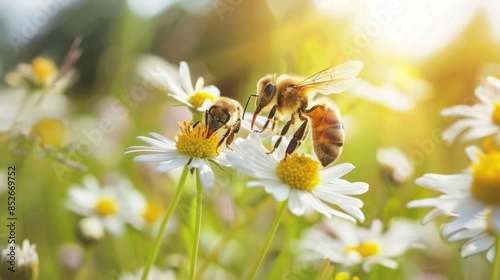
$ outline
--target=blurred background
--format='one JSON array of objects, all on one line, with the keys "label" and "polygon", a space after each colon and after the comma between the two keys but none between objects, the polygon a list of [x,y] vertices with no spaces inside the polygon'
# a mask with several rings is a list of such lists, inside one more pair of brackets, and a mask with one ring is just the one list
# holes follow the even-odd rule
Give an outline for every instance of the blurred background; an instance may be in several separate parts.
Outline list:
[{"label": "blurred background", "polygon": [[[132,156],[122,154],[127,146],[138,145],[134,137],[155,131],[173,138],[178,132],[177,122],[190,119],[190,112],[176,103],[151,82],[148,71],[159,66],[176,75],[180,60],[188,62],[193,81],[200,76],[220,89],[222,95],[232,97],[244,104],[249,94],[255,93],[257,79],[268,73],[293,73],[306,77],[328,67],[353,59],[362,61],[365,65],[359,76],[364,79],[349,91],[332,97],[342,111],[346,133],[346,144],[340,162],[352,162],[357,168],[346,177],[352,181],[364,181],[370,183],[370,191],[361,197],[365,203],[366,225],[374,217],[389,219],[396,216],[420,219],[427,210],[406,210],[407,201],[434,195],[412,184],[415,178],[427,172],[446,174],[459,172],[468,166],[463,144],[446,145],[439,135],[453,120],[440,118],[439,111],[454,104],[475,104],[474,90],[489,74],[500,78],[500,1],[429,1],[383,0],[374,1],[318,0],[132,0],[84,1],[72,0],[12,1],[0,0],[0,74],[3,79],[21,63],[30,63],[37,55],[53,59],[58,66],[62,64],[75,38],[81,36],[82,56],[74,63],[75,77],[65,91],[67,135],[65,142],[70,146],[87,137],[80,132],[98,128],[100,120],[112,119],[116,128],[90,151],[73,155],[85,168],[54,167],[47,158],[19,154],[19,149],[29,144],[6,137],[1,138],[0,168],[18,164],[18,236],[36,244],[40,260],[40,279],[73,279],[60,266],[61,247],[75,242],[74,230],[78,217],[64,208],[68,185],[80,182],[84,173],[92,173],[102,181],[113,180],[113,176],[125,176],[148,197],[156,197],[163,203],[169,202],[179,174],[156,175],[150,167],[132,163]],[[133,271],[143,266],[153,239],[130,229],[124,236],[109,238],[93,250],[85,272],[100,279],[115,279],[124,271]],[[458,246],[442,244],[446,250],[417,252],[409,258],[419,268],[408,268],[392,275],[413,279],[424,279],[426,274],[461,280],[468,275],[488,276],[488,265],[482,255],[465,260],[458,254]],[[240,202],[249,203],[240,187],[243,178],[233,177],[220,181],[218,191],[207,195],[208,211],[203,225],[208,249],[228,229],[240,210],[232,209]],[[414,170],[404,181],[395,183],[381,168],[376,156],[378,149],[392,146],[403,151]],[[236,235],[233,247],[242,254],[256,236],[261,244],[270,222],[265,216],[243,234]],[[183,252],[181,244],[167,244],[165,251],[174,252],[158,261],[164,267],[175,267]],[[236,279],[245,269],[239,256],[234,262],[216,267],[225,271],[221,279]],[[296,222],[290,214],[285,221],[285,227],[303,228],[317,221],[319,216]],[[121,104],[120,115],[110,108],[116,100]],[[171,241],[190,239],[172,233]],[[8,91],[10,86],[3,80],[0,91]],[[283,275],[284,267],[274,269],[274,275]],[[3,229],[0,233],[1,244],[7,242]],[[7,199],[3,193],[0,198],[3,209]],[[2,209],[0,218],[4,221],[7,213]],[[58,110],[55,102],[50,110]],[[298,230],[291,236],[300,237]],[[192,197],[185,197],[187,205]]]}]

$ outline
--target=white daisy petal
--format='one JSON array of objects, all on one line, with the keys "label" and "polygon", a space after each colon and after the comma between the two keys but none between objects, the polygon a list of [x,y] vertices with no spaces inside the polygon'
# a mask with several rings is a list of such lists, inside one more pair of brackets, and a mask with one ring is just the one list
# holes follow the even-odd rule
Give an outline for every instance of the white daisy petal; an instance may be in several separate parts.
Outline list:
[{"label": "white daisy petal", "polygon": [[155,170],[156,172],[161,173],[167,172],[171,170],[175,169],[179,167],[187,164],[189,160],[189,158],[185,156],[181,156],[168,162],[164,162],[158,165]]},{"label": "white daisy petal", "polygon": [[461,139],[462,142],[466,142],[469,141],[483,138],[494,134],[500,132],[500,126],[495,125],[492,125],[488,126],[477,126],[473,128],[472,128],[463,135]]},{"label": "white daisy petal", "polygon": [[299,198],[299,194],[297,190],[292,190],[290,193],[290,194],[288,202],[288,207],[291,212],[295,215],[298,216],[302,216],[305,212],[305,208],[302,202]]},{"label": "white daisy petal", "polygon": [[484,122],[483,121],[476,119],[462,119],[457,121],[450,126],[445,130],[443,131],[442,136],[443,140],[444,140],[449,144],[453,143],[458,136],[467,129],[469,128],[473,128],[482,124]]},{"label": "white daisy petal", "polygon": [[489,237],[491,238],[485,238],[473,239],[465,243],[462,247],[461,251],[461,255],[464,257],[468,257],[486,251],[491,248],[494,244],[495,242],[495,238],[493,237]]},{"label": "white daisy petal", "polygon": [[191,77],[188,64],[186,62],[182,61],[181,63],[180,61],[179,73],[180,81],[182,86],[186,92],[190,93],[194,93],[194,89],[192,84]]},{"label": "white daisy petal", "polygon": [[337,165],[336,165],[330,168],[321,170],[320,173],[322,178],[340,178],[354,169],[353,165],[349,163],[345,163]]},{"label": "white daisy petal", "polygon": [[209,163],[205,159],[205,163],[199,167],[198,168],[198,175],[204,188],[210,188],[213,186],[214,182],[214,174],[211,168]]},{"label": "white daisy petal", "polygon": [[165,82],[168,88],[173,92],[172,96],[183,97],[181,96],[187,97],[188,95],[174,79],[166,72],[162,70],[158,70],[160,71]]},{"label": "white daisy petal", "polygon": [[213,85],[210,85],[205,87],[201,90],[204,92],[210,93],[213,96],[217,98],[220,97],[220,91],[217,87]]},{"label": "white daisy petal", "polygon": [[181,156],[180,154],[172,153],[168,154],[158,154],[144,155],[138,156],[134,158],[134,162],[157,162],[170,161],[177,158]]}]

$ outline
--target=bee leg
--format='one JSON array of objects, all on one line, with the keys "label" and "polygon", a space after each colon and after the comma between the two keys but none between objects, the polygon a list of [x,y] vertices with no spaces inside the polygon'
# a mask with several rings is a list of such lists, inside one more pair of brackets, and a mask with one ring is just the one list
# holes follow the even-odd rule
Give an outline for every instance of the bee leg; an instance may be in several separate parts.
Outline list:
[{"label": "bee leg", "polygon": [[235,134],[236,133],[240,130],[241,125],[241,121],[242,120],[238,119],[231,129],[230,128],[231,132],[227,137],[226,142],[226,147],[232,151],[234,151],[230,146],[231,143],[233,142]]},{"label": "bee leg", "polygon": [[195,122],[192,126],[193,130],[201,121],[196,121],[198,122]]},{"label": "bee leg", "polygon": [[271,130],[272,131],[274,132],[276,125],[278,121],[278,118],[274,118],[274,119]]},{"label": "bee leg", "polygon": [[294,116],[292,115],[291,119],[288,121],[282,129],[280,133],[280,136],[276,142],[272,150],[266,154],[270,154],[274,152],[279,146],[281,142],[283,137],[285,136],[289,129],[292,124],[293,124],[294,120]]},{"label": "bee leg", "polygon": [[305,119],[299,128],[294,134],[293,137],[289,143],[286,150],[284,159],[285,158],[286,160],[286,157],[294,152],[300,146],[307,136],[309,131],[308,121],[309,120]]},{"label": "bee leg", "polygon": [[278,106],[276,105],[274,105],[271,110],[266,121],[266,122],[263,127],[260,131],[256,131],[259,133],[262,133],[266,129],[269,124],[269,122],[270,122],[272,118],[273,120],[275,113],[276,115],[276,111]]}]

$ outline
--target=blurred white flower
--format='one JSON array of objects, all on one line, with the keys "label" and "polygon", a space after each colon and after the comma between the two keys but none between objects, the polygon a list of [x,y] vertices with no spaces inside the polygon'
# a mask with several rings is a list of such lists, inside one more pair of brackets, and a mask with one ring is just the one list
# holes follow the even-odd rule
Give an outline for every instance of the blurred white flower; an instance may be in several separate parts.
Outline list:
[{"label": "blurred white flower", "polygon": [[392,219],[387,229],[384,232],[382,222],[377,219],[372,221],[370,228],[359,227],[354,224],[336,218],[324,221],[324,225],[318,228],[310,230],[301,242],[301,247],[308,251],[305,255],[305,259],[323,260],[327,259],[334,263],[341,264],[349,267],[361,264],[365,271],[369,271],[374,264],[378,264],[393,269],[398,268],[398,263],[394,258],[403,255],[409,248],[423,248],[418,241],[418,237],[416,230],[419,225],[412,221],[396,218]]},{"label": "blurred white flower", "polygon": [[[155,200],[148,201],[145,196],[131,185],[129,185],[127,191],[122,194],[126,194],[121,198],[123,202],[125,220],[137,230],[150,233],[152,236],[156,236],[160,225],[160,219],[164,213],[164,206]],[[165,233],[172,233],[177,227],[177,221],[171,217],[168,224]]]},{"label": "blurred white flower", "polygon": [[68,191],[68,198],[66,201],[66,208],[82,216],[95,218],[99,220],[107,231],[114,235],[118,235],[123,232],[125,223],[122,197],[127,195],[127,182],[123,180],[121,184],[113,185],[106,185],[102,187],[94,176],[90,175],[85,175],[82,180],[83,186],[76,184],[71,185]]},{"label": "blurred white flower", "polygon": [[[288,199],[288,208],[294,215],[301,216],[305,213],[307,207],[311,207],[327,217],[338,216],[355,222],[355,220],[364,221],[364,215],[360,209],[363,205],[362,200],[350,196],[365,193],[368,189],[368,184],[361,182],[352,183],[340,178],[355,168],[351,163],[339,164],[320,171],[320,163],[306,155],[299,155],[295,153],[283,160],[286,146],[286,138],[274,153],[270,155],[254,132],[246,139],[239,138],[233,143],[234,153],[227,153],[227,158],[235,170],[256,179],[247,183],[248,187],[264,186],[266,192],[272,194],[277,201],[283,201]],[[344,210],[347,214],[332,208],[331,204],[335,205]]]},{"label": "blurred white flower", "polygon": [[414,169],[412,165],[406,156],[402,151],[395,147],[391,147],[387,148],[381,148],[377,150],[376,157],[384,175],[388,177],[390,180],[396,184],[400,184],[405,182],[413,173]]},{"label": "blurred white flower", "polygon": [[488,76],[484,83],[476,88],[475,94],[480,102],[472,106],[464,105],[458,105],[441,110],[441,115],[445,117],[457,117],[461,118],[445,130],[442,135],[443,139],[449,144],[453,143],[462,132],[466,132],[461,136],[461,141],[469,141],[479,139],[500,133],[500,80],[494,77]]},{"label": "blurred white flower", "polygon": [[64,120],[67,119],[68,113],[68,101],[65,95],[47,95],[41,98],[42,93],[32,94],[28,93],[25,89],[20,88],[18,89],[11,89],[0,92],[0,132],[8,132],[12,134],[21,134],[28,135],[33,125],[44,118],[48,118]]},{"label": "blurred white flower", "polygon": [[[39,260],[35,245],[30,243],[27,239],[24,239],[22,245],[16,244],[8,244],[5,248],[1,250],[0,262],[0,277],[4,277],[1,279],[38,279],[39,271]],[[9,270],[9,267],[14,267],[15,271]],[[10,258],[14,255],[14,259]]]},{"label": "blurred white flower", "polygon": [[416,179],[415,183],[420,186],[443,193],[440,197],[415,200],[408,203],[408,207],[435,207],[422,220],[423,224],[442,214],[452,216],[454,220],[445,226],[447,233],[452,234],[467,226],[467,224],[483,211],[490,211],[491,227],[493,231],[498,232],[500,229],[500,151],[494,151],[484,154],[475,147],[472,146],[465,149],[470,159],[472,167],[458,174],[448,175],[428,174]]}]

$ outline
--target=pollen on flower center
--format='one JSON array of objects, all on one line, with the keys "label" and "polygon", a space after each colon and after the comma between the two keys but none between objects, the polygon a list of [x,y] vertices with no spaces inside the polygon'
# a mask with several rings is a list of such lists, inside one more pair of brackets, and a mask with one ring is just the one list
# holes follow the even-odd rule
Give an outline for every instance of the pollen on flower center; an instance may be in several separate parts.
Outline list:
[{"label": "pollen on flower center", "polygon": [[494,106],[494,110],[492,115],[492,119],[495,124],[500,125],[500,102],[495,102]]},{"label": "pollen on flower center", "polygon": [[156,222],[159,218],[162,212],[162,208],[160,204],[152,202],[149,202],[144,210],[142,214],[142,217],[150,224],[152,224]]},{"label": "pollen on flower center", "polygon": [[118,211],[118,207],[116,203],[113,199],[104,197],[104,198],[99,199],[95,206],[95,211],[101,216],[108,216],[116,214]]},{"label": "pollen on flower center", "polygon": [[215,97],[211,94],[207,92],[202,92],[198,91],[189,97],[188,102],[196,108],[198,108],[202,106],[205,101],[205,100],[210,99],[208,100],[214,101],[215,99]]},{"label": "pollen on flower center", "polygon": [[303,154],[299,155],[297,154],[293,154],[285,159],[281,160],[276,168],[276,173],[279,178],[290,187],[303,190],[309,191],[313,189],[318,185],[320,181],[319,166],[319,162],[318,162]]},{"label": "pollen on flower center", "polygon": [[368,242],[362,243],[356,246],[352,246],[348,247],[344,250],[344,253],[348,253],[354,251],[360,254],[363,258],[379,254],[380,253],[380,249],[379,245],[375,242],[371,241],[373,242]]},{"label": "pollen on flower center", "polygon": [[55,73],[56,73],[57,69],[57,68],[53,61],[49,59],[41,57],[36,57],[32,62],[32,72],[35,79],[37,81],[43,84],[47,84],[47,83],[51,77],[52,78]]},{"label": "pollen on flower center", "polygon": [[177,147],[178,152],[185,154],[192,158],[210,158],[216,156],[218,152],[218,144],[219,140],[215,133],[208,138],[206,138],[207,132],[206,126],[201,122],[197,124],[194,128],[191,122],[183,122],[179,124],[181,131],[177,136],[176,149]]},{"label": "pollen on flower center", "polygon": [[480,161],[472,166],[473,170],[472,174],[473,180],[471,190],[472,195],[477,199],[487,204],[500,205],[500,152],[496,151],[485,154],[480,154],[479,157]]}]

